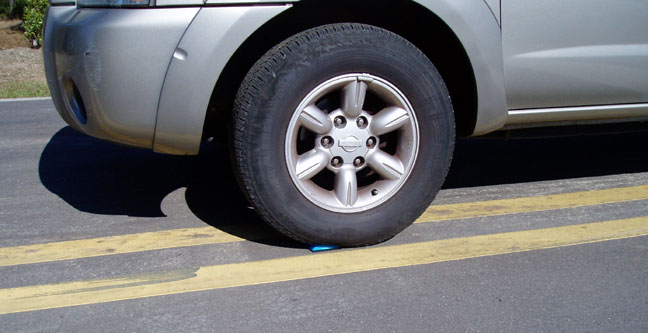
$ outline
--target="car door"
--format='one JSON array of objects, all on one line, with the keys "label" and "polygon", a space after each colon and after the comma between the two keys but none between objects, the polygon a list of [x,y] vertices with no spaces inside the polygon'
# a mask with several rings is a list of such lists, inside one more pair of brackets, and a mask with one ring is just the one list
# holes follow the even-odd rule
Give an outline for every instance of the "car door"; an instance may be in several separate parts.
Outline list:
[{"label": "car door", "polygon": [[644,0],[501,0],[501,14],[506,92],[509,109],[521,109],[641,103],[648,102],[648,1]]}]

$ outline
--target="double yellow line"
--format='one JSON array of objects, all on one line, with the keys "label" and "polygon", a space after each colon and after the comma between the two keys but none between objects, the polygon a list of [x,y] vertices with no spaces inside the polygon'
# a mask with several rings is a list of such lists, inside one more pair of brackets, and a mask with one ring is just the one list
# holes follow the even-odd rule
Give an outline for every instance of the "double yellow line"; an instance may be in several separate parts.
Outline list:
[{"label": "double yellow line", "polygon": [[[390,246],[381,246],[243,263],[210,266],[192,270],[119,278],[0,289],[0,314],[20,312],[191,292],[286,281],[448,261],[590,243],[648,235],[648,217],[634,218],[543,229],[495,234]],[[4,266],[121,253],[125,253],[184,246],[240,241],[240,239],[209,228],[195,228],[169,231],[7,248],[0,249],[0,261]],[[425,222],[556,209],[648,199],[648,186],[633,187],[563,194],[530,198],[511,199],[430,207],[418,222]],[[20,254],[12,254],[8,249],[21,249]],[[81,249],[70,249],[70,246],[89,246]],[[55,255],[55,249],[73,254],[60,253]]]},{"label": "double yellow line", "polygon": [[[192,246],[237,242],[245,240],[211,227],[179,229],[78,240],[0,248],[0,266],[8,266],[39,263],[147,251]],[[430,206],[415,223],[422,223],[520,213],[544,211],[648,199],[648,185],[640,186],[530,197],[455,204]],[[259,233],[256,237],[260,238],[264,235]]]}]

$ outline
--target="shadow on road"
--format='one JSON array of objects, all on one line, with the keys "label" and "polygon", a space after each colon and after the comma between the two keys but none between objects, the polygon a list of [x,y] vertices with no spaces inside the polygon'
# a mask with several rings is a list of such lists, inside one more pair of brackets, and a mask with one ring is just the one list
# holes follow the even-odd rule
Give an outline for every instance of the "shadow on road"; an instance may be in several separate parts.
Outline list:
[{"label": "shadow on road", "polygon": [[[443,188],[455,188],[554,180],[644,172],[648,172],[648,131],[642,131],[608,134],[594,134],[575,136],[522,138],[507,140],[491,138],[477,138],[458,140],[451,168]],[[534,133],[547,134],[541,130],[527,130],[517,132],[523,135]]]},{"label": "shadow on road", "polygon": [[[165,196],[178,188],[186,187],[186,201],[192,212],[204,222],[233,235],[261,243],[287,247],[305,247],[300,244],[281,236],[265,225],[248,206],[235,181],[226,149],[219,145],[206,145],[199,156],[173,156],[157,154],[147,150],[125,147],[101,141],[79,133],[66,126],[53,136],[41,155],[39,173],[43,185],[78,210],[95,214],[158,217],[165,216],[159,207]],[[592,135],[573,137],[507,140],[483,138],[458,140],[452,167],[444,188],[467,187],[598,176],[626,173],[648,172],[648,151],[645,146],[648,141],[648,132],[622,134]]]},{"label": "shadow on road", "polygon": [[42,184],[49,190],[80,211],[96,214],[144,217],[165,217],[160,204],[168,194],[181,187],[186,187],[185,197],[189,208],[201,220],[223,231],[239,237],[271,245],[301,248],[305,246],[282,236],[269,227],[250,209],[235,180],[226,151],[222,146],[214,145],[205,147],[205,153],[198,156],[177,156],[158,154],[148,150],[122,146],[102,141],[77,132],[69,127],[64,127],[52,137],[42,153],[39,164],[39,173]]}]

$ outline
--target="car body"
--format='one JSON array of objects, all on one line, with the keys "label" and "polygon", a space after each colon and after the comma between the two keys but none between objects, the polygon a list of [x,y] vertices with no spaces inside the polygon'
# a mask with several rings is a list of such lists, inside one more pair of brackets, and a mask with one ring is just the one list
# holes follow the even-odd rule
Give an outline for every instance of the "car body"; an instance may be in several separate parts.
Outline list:
[{"label": "car body", "polygon": [[[451,99],[457,136],[475,136],[510,128],[572,124],[647,120],[648,113],[648,3],[641,1],[578,0],[568,1],[530,0],[386,0],[382,1],[274,0],[161,0],[153,1],[52,0],[45,23],[43,49],[48,83],[56,109],[70,126],[89,135],[123,144],[149,148],[161,153],[180,154],[197,154],[203,139],[224,134],[239,88],[254,64],[273,48],[296,34],[321,26],[349,22],[378,27],[402,37],[421,51],[437,69]],[[388,237],[344,243],[348,245],[368,244]],[[297,235],[296,239],[314,242],[319,240]],[[357,210],[369,211],[370,205]]]}]

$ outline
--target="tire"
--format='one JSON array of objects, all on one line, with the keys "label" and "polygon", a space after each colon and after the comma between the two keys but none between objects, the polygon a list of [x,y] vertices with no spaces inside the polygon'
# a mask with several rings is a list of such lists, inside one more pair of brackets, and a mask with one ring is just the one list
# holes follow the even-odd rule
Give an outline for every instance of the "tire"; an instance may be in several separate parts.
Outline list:
[{"label": "tire", "polygon": [[234,106],[233,150],[235,169],[242,188],[260,216],[275,229],[296,240],[309,244],[323,244],[347,247],[370,245],[387,240],[410,225],[430,204],[440,189],[448,171],[454,146],[454,116],[449,94],[440,75],[428,58],[408,41],[386,30],[368,25],[346,23],[317,27],[292,36],[266,53],[247,74],[238,92]]}]

